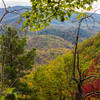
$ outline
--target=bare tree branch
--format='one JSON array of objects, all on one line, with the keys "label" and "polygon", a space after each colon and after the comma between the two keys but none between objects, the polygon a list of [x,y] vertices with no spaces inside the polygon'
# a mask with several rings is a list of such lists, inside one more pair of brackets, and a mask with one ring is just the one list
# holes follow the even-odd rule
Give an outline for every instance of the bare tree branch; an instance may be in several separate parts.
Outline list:
[{"label": "bare tree branch", "polygon": [[[17,12],[21,10],[26,10],[24,9],[29,10],[29,8],[20,8],[22,9],[11,10],[13,11],[8,11],[8,13],[16,13]],[[17,14],[18,14],[19,13],[17,13]]]},{"label": "bare tree branch", "polygon": [[83,81],[87,80],[91,78],[100,78],[100,76],[92,75],[88,77],[87,77],[81,80]]},{"label": "bare tree branch", "polygon": [[89,93],[88,93],[84,96],[83,97],[84,99],[89,96],[94,95],[100,95],[100,92],[91,92]]},{"label": "bare tree branch", "polygon": [[19,14],[17,12],[21,10],[25,10],[23,9],[29,10],[29,8],[24,8],[26,7],[23,8],[10,11],[8,9],[4,1],[5,0],[2,0],[4,7],[5,10],[3,15],[2,15],[0,19],[0,23],[1,23],[5,16],[9,13],[16,14],[14,13]]},{"label": "bare tree branch", "polygon": [[4,6],[7,11],[7,9],[6,5],[4,1],[4,0],[2,0]]},{"label": "bare tree branch", "polygon": [[0,19],[0,24],[4,18],[7,14],[6,10]]}]

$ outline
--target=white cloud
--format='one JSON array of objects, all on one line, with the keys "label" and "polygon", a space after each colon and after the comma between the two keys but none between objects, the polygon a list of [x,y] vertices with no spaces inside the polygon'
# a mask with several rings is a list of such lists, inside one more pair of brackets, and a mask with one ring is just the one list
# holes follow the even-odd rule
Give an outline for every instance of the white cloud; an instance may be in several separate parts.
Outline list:
[{"label": "white cloud", "polygon": [[[4,0],[7,6],[27,6],[31,5],[30,0]],[[3,8],[4,7],[2,1],[3,0],[0,0],[0,8]]]},{"label": "white cloud", "polygon": [[[30,0],[4,0],[7,6],[27,6],[31,5]],[[97,9],[99,9],[97,12],[98,13],[100,13],[100,4],[100,0],[97,1],[99,2],[95,2],[93,5],[93,9],[94,7],[93,11]],[[0,0],[0,8],[2,8],[3,7],[2,0]]]},{"label": "white cloud", "polygon": [[[98,0],[98,2],[95,2],[93,3],[93,11],[95,11],[100,14],[100,0]],[[96,11],[97,10],[97,11]]]}]

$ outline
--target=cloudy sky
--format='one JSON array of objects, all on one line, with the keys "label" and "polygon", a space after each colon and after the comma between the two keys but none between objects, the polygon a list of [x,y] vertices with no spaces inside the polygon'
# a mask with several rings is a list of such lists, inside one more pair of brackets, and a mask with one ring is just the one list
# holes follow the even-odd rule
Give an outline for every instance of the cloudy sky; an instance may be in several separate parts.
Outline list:
[{"label": "cloudy sky", "polygon": [[[27,6],[31,5],[30,0],[4,0],[7,6]],[[100,14],[100,4],[100,0],[97,1],[99,2],[96,2],[93,4],[94,8],[94,10],[99,9],[99,10],[96,12]],[[0,0],[0,8],[2,8],[3,7],[2,0]]]},{"label": "cloudy sky", "polygon": [[[27,6],[31,5],[30,0],[4,0],[7,6]],[[0,7],[2,8],[3,7],[2,0],[0,0]]]}]

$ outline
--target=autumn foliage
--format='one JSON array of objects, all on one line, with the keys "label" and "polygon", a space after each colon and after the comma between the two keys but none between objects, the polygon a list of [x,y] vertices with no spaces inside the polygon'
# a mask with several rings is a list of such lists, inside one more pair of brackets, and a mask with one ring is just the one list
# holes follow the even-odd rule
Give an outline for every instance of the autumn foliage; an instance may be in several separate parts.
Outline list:
[{"label": "autumn foliage", "polygon": [[[100,92],[100,78],[94,78],[96,77],[89,79],[84,82],[82,87],[83,95],[84,96],[88,95],[89,93],[90,95],[86,97],[89,98],[100,98],[100,94],[95,94],[96,92]],[[85,74],[87,76],[85,77],[96,75],[98,75],[98,72],[95,65],[92,64],[88,70],[87,70]],[[90,94],[91,93],[93,94]]]},{"label": "autumn foliage", "polygon": [[[100,92],[100,78],[98,79],[93,79],[91,83],[84,84],[82,88],[83,92],[83,96],[87,95],[89,93],[94,93],[92,92],[96,93],[94,92]],[[90,98],[95,97],[96,97],[100,98],[100,93],[99,95],[95,94],[92,94],[88,97],[92,97]]]}]

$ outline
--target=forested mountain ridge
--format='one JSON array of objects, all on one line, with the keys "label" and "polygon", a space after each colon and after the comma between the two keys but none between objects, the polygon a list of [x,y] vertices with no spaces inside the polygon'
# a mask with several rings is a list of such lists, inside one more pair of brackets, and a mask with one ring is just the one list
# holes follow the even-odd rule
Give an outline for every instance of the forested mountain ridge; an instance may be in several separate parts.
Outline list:
[{"label": "forested mountain ridge", "polygon": [[[72,36],[75,37],[76,29],[77,31],[77,26],[78,24],[77,23],[73,23],[69,22],[77,15],[73,14],[71,19],[69,19],[71,20],[67,22],[65,21],[66,22],[61,22],[54,19],[51,23],[49,28],[47,28],[41,31],[37,32],[37,34],[44,35],[42,34],[47,34],[56,35],[61,37],[65,39],[66,40],[72,41],[72,39],[73,41]],[[92,19],[87,22],[89,27],[86,26],[86,22],[84,20],[83,25],[81,28],[81,30],[80,37],[82,38],[81,40],[85,39],[83,38],[88,38],[92,35],[95,35],[98,31],[100,29],[99,25],[100,27],[100,21],[99,17],[100,19],[100,14],[94,13],[93,18],[94,16],[95,21],[94,23]],[[19,14],[9,14],[6,16],[5,17],[3,21],[3,23],[5,22],[13,26],[14,23],[15,27],[20,28],[21,28],[21,24],[22,26],[21,22],[20,24],[18,24],[18,20],[20,16],[21,15],[18,15],[26,11],[26,9],[24,9],[18,12]],[[11,7],[8,9],[13,10],[11,9],[15,10],[14,9],[18,10],[17,9],[27,8],[31,9],[30,8],[29,6],[14,6],[16,7]],[[3,7],[2,9],[1,7],[0,14],[1,16],[4,11]],[[30,34],[32,35],[35,33],[33,32],[30,32],[26,34]],[[92,13],[86,13],[90,15]]]},{"label": "forested mountain ridge", "polygon": [[33,47],[38,49],[41,50],[47,50],[53,48],[51,49],[55,48],[53,49],[57,48],[55,49],[59,48],[57,49],[62,48],[70,48],[71,50],[72,46],[72,45],[69,41],[65,40],[64,39],[54,35],[36,35],[29,37],[30,38],[26,41],[28,41],[27,49],[29,49],[33,48]]},{"label": "forested mountain ridge", "polygon": [[27,43],[28,43],[26,48],[30,50],[30,49],[35,48],[37,49],[37,54],[39,55],[37,55],[35,60],[36,62],[36,64],[43,65],[41,64],[46,64],[50,61],[54,59],[59,55],[62,55],[67,52],[71,49],[72,49],[73,46],[72,43],[68,42],[70,41],[64,40],[64,39],[54,35],[35,35],[33,36],[32,36],[27,39]]}]

